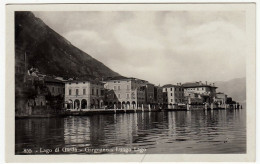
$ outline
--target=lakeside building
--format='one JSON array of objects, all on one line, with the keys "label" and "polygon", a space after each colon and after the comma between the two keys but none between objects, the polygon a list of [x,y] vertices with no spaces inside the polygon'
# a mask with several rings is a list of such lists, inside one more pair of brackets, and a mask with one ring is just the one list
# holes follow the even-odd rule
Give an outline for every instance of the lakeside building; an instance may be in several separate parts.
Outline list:
[{"label": "lakeside building", "polygon": [[60,96],[64,97],[65,91],[65,83],[63,81],[55,79],[51,77],[46,76],[45,78],[44,76],[44,81],[47,87],[48,88],[51,95],[52,96]]},{"label": "lakeside building", "polygon": [[181,85],[181,84],[178,83],[177,85],[169,84],[164,85],[162,88],[163,88],[163,92],[167,94],[164,97],[165,100],[164,101],[169,109],[174,108],[174,105],[181,104],[185,103],[184,102],[184,89]]},{"label": "lakeside building", "polygon": [[68,109],[80,110],[81,109],[97,109],[104,108],[104,84],[101,82],[74,80],[76,81],[69,81],[65,82],[65,108]]},{"label": "lakeside building", "polygon": [[184,97],[185,95],[186,99],[189,99],[189,97],[193,97],[194,96],[199,99],[202,99],[202,102],[205,103],[213,103],[216,96],[216,91],[217,87],[213,84],[207,84],[207,80],[205,83],[205,84],[200,81],[201,82],[195,82],[185,83],[182,85],[184,89]]},{"label": "lakeside building", "polygon": [[219,93],[216,93],[216,98],[215,96],[214,102],[220,105],[228,103],[227,102],[227,95],[221,92],[217,92]]},{"label": "lakeside building", "polygon": [[155,95],[154,91],[155,87],[154,84],[148,83],[146,83],[145,86],[145,92],[146,104],[150,104],[151,109],[152,108],[155,108],[156,104],[155,99]]},{"label": "lakeside building", "polygon": [[146,94],[148,93],[146,90],[146,84],[149,82],[139,79],[135,78],[119,77],[115,77],[105,81],[105,85],[104,86],[106,90],[106,99],[105,104],[108,105],[108,108],[127,109],[133,109],[142,108],[146,103]]},{"label": "lakeside building", "polygon": [[163,88],[159,86],[154,86],[154,101],[160,106],[162,106],[163,102]]}]

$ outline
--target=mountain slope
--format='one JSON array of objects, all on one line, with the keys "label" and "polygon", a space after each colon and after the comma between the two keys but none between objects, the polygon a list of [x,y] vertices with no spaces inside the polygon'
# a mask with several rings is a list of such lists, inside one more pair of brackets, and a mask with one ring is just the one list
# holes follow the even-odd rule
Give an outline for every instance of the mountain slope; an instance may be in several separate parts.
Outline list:
[{"label": "mountain slope", "polygon": [[30,12],[15,12],[15,40],[16,48],[24,49],[27,53],[28,63],[28,67],[33,66],[39,69],[39,71],[43,73],[48,74],[59,76],[70,77],[79,77],[87,79],[95,79],[105,77],[109,77],[118,76],[119,74],[113,71],[107,67],[102,63],[93,58],[89,55],[71,44],[70,42],[47,26],[41,19],[37,18]]},{"label": "mountain slope", "polygon": [[246,78],[237,78],[227,81],[221,81],[215,82],[216,86],[218,87],[217,92],[223,92],[227,94],[228,96],[234,98],[232,99],[241,103],[246,103]]}]

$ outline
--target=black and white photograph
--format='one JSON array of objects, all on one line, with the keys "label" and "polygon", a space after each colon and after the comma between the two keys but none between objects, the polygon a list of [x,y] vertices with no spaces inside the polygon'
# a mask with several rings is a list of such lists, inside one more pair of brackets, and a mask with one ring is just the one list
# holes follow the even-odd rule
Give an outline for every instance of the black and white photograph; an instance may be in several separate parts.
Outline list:
[{"label": "black and white photograph", "polygon": [[248,112],[255,112],[255,107],[248,104],[256,98],[249,93],[250,87],[250,80],[256,75],[248,69],[248,58],[255,55],[248,51],[249,47],[248,31],[252,29],[249,25],[248,10],[226,6],[212,10],[200,3],[201,10],[197,10],[196,6],[179,9],[167,7],[155,10],[145,5],[141,5],[144,9],[131,7],[123,10],[118,3],[114,8],[104,5],[108,9],[100,10],[96,9],[86,10],[73,8],[69,10],[23,9],[14,11],[12,16],[14,37],[13,49],[14,71],[14,105],[13,113],[14,127],[14,155],[32,156],[37,155],[74,155],[78,157],[92,155],[118,155],[135,154],[139,155],[172,154],[199,154],[229,154],[246,155],[250,150],[248,146]]}]

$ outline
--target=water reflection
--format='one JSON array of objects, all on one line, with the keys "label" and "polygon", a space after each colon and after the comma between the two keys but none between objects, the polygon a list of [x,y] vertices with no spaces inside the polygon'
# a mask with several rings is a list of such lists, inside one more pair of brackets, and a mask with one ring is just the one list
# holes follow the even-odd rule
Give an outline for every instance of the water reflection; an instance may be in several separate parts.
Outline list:
[{"label": "water reflection", "polygon": [[[144,148],[148,151],[144,153],[198,153],[246,153],[246,132],[245,109],[237,110],[194,111],[162,112],[137,113],[125,114],[97,115],[92,116],[59,118],[25,119],[20,119],[16,120],[16,135],[15,140],[16,154],[24,154],[24,149],[32,149],[34,154],[40,154],[39,149],[42,148],[54,149],[58,147],[75,147],[79,149],[88,148],[105,148],[109,149],[118,148],[127,148],[131,149],[138,148]],[[65,152],[68,153],[87,153],[85,152]],[[129,153],[139,153],[133,151]]]}]

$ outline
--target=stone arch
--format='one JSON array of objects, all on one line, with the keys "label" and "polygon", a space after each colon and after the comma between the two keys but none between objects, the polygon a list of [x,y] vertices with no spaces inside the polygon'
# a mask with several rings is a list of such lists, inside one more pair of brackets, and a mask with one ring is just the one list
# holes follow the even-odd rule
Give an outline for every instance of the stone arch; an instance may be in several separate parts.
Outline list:
[{"label": "stone arch", "polygon": [[77,98],[74,102],[74,109],[79,109],[80,107],[80,102]]},{"label": "stone arch", "polygon": [[121,102],[118,102],[117,105],[120,110],[122,107]]},{"label": "stone arch", "polygon": [[127,104],[127,109],[131,108],[130,107],[130,102],[128,100],[126,104]]},{"label": "stone arch", "polygon": [[103,108],[104,104],[103,100],[100,100],[100,104],[99,102],[100,108]]},{"label": "stone arch", "polygon": [[125,106],[126,104],[124,100],[122,103],[122,109],[125,109]]},{"label": "stone arch", "polygon": [[132,102],[133,109],[137,108],[136,107],[136,103],[137,102],[133,101]]},{"label": "stone arch", "polygon": [[69,99],[67,105],[67,109],[73,109],[73,100]]},{"label": "stone arch", "polygon": [[82,99],[81,102],[81,109],[87,109],[87,100],[86,99]]},{"label": "stone arch", "polygon": [[117,102],[113,102],[113,109],[117,108]]}]

